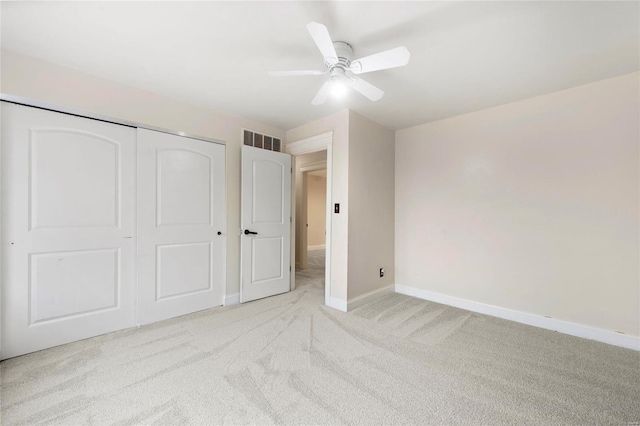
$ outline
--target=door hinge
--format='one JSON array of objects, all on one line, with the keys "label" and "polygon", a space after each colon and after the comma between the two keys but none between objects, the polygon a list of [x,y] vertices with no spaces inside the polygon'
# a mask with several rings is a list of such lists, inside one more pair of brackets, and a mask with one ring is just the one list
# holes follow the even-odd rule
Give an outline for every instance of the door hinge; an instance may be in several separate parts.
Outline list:
[{"label": "door hinge", "polygon": [[291,273],[292,267],[291,269],[291,264],[289,268],[289,269]]},{"label": "door hinge", "polygon": [[290,223],[292,223],[292,218],[290,215]]}]

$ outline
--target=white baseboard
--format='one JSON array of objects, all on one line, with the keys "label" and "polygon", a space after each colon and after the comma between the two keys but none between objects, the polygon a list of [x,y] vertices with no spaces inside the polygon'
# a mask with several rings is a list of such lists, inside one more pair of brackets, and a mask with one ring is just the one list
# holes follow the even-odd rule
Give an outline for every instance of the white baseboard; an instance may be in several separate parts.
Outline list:
[{"label": "white baseboard", "polygon": [[240,303],[240,294],[238,293],[233,293],[235,294],[226,295],[224,299],[224,306],[226,306],[235,305]]},{"label": "white baseboard", "polygon": [[347,301],[347,311],[350,311],[358,307],[367,303],[373,299],[378,297],[381,295],[394,292],[395,286],[392,284],[387,286],[364,294],[355,298],[351,299]]},{"label": "white baseboard", "polygon": [[326,245],[324,244],[320,245],[309,246],[308,245],[307,250],[312,250],[325,249]]},{"label": "white baseboard", "polygon": [[347,301],[339,299],[333,298],[326,298],[325,301],[325,305],[343,312],[347,312]]},{"label": "white baseboard", "polygon": [[395,292],[467,310],[542,328],[613,345],[640,351],[640,337],[633,336],[556,319],[495,306],[469,300],[411,287],[395,284]]}]

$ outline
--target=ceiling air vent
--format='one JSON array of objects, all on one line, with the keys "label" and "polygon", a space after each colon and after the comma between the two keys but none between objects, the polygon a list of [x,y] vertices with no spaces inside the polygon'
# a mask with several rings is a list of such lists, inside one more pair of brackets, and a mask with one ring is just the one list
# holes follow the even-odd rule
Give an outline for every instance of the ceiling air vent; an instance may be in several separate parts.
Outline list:
[{"label": "ceiling air vent", "polygon": [[271,136],[265,135],[248,130],[243,130],[243,141],[244,145],[246,145],[273,151],[281,152],[281,139]]}]

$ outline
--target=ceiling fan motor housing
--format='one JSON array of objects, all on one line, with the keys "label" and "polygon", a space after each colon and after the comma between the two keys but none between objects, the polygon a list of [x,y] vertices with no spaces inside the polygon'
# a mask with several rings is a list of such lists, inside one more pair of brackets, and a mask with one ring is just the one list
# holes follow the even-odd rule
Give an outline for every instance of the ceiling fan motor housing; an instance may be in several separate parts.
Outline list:
[{"label": "ceiling fan motor housing", "polygon": [[327,68],[328,67],[332,77],[336,75],[343,75],[346,70],[350,67],[353,56],[353,50],[351,45],[345,42],[333,42],[333,45],[336,52],[339,61],[335,64],[326,63]]}]

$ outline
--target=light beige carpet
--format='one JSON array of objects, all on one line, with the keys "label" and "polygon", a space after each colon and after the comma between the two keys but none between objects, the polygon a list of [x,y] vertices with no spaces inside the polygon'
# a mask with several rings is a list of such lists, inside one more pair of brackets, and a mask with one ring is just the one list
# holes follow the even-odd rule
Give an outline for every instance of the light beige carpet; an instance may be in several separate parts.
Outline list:
[{"label": "light beige carpet", "polygon": [[623,424],[640,421],[640,353],[560,334],[395,294],[384,296],[347,314],[323,306],[322,253],[312,253],[311,269],[298,272],[298,289],[290,293],[239,306],[214,309],[140,328],[115,333],[1,362],[1,424],[127,425],[132,424],[354,424]]}]

